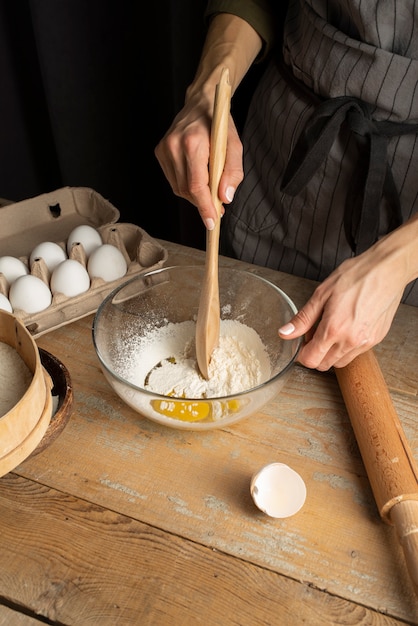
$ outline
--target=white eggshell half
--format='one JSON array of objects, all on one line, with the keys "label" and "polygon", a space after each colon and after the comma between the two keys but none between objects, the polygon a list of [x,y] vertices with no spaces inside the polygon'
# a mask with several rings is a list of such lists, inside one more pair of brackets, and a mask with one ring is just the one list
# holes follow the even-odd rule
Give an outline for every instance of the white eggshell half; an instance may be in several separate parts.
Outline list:
[{"label": "white eggshell half", "polygon": [[0,293],[0,310],[3,310],[12,313],[13,311],[12,305],[11,305],[10,301],[4,294]]},{"label": "white eggshell half", "polygon": [[35,260],[41,258],[43,259],[49,271],[52,272],[56,266],[67,258],[67,254],[61,246],[55,242],[46,241],[39,244],[32,250],[29,260],[30,268]]},{"label": "white eggshell half", "polygon": [[8,255],[0,257],[0,271],[4,276],[10,286],[18,277],[28,274],[29,270],[25,264],[19,259],[15,257]]},{"label": "white eggshell half", "polygon": [[87,225],[79,225],[73,229],[67,240],[67,249],[68,255],[70,255],[71,249],[74,244],[78,243],[82,245],[87,257],[87,259],[96,248],[102,245],[102,239],[100,234],[94,227]]},{"label": "white eggshell half", "polygon": [[291,516],[298,512],[304,504],[306,497],[306,486],[303,480],[299,474],[287,465],[282,463],[271,463],[260,470],[252,477],[250,491],[254,502],[259,509],[271,517],[279,518],[283,518]]},{"label": "white eggshell half", "polygon": [[121,278],[127,273],[127,264],[125,258],[121,252],[117,247],[110,244],[103,244],[103,245],[95,249],[92,253],[88,261],[87,269],[91,278],[101,278],[107,282]]},{"label": "white eggshell half", "polygon": [[29,274],[17,278],[11,285],[9,293],[9,299],[12,306],[13,310],[19,309],[31,314],[42,311],[49,307],[52,301],[52,295],[50,290],[46,284],[38,277]]},{"label": "white eggshell half", "polygon": [[52,273],[50,282],[51,290],[53,294],[61,293],[68,297],[72,297],[85,292],[90,288],[90,277],[85,267],[80,263],[73,259],[66,259],[57,266]]}]

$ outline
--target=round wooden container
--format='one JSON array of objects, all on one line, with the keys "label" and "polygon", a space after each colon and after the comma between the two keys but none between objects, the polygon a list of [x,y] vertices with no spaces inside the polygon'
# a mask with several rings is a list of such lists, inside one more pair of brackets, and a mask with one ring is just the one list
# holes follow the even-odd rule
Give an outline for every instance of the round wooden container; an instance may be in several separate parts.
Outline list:
[{"label": "round wooden container", "polygon": [[50,376],[53,384],[52,391],[52,396],[57,398],[58,404],[55,412],[53,411],[52,417],[46,432],[41,441],[30,456],[35,456],[52,444],[61,433],[67,424],[71,415],[74,401],[73,387],[69,372],[65,365],[55,356],[40,347],[39,349],[42,365]]},{"label": "round wooden container", "polygon": [[14,348],[23,360],[33,375],[30,385],[22,397],[7,413],[0,417],[0,477],[13,469],[27,458],[37,446],[45,434],[52,416],[52,402],[51,387],[52,383],[49,375],[42,365],[40,355],[36,343],[24,325],[13,315],[0,309],[0,341]]}]

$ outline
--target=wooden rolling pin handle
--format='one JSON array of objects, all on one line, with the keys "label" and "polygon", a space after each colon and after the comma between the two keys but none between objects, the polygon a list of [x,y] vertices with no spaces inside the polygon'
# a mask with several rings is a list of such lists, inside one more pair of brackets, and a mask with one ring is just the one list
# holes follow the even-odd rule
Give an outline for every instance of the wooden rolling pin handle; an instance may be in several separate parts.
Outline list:
[{"label": "wooden rolling pin handle", "polygon": [[369,350],[356,358],[348,365],[335,371],[372,489],[382,520],[395,526],[415,589],[418,594],[418,469],[395,409],[387,386],[373,350]]},{"label": "wooden rolling pin handle", "polygon": [[401,500],[418,500],[418,469],[395,409],[387,386],[373,350],[370,350],[360,355],[345,367],[334,369],[345,403],[373,492],[380,514],[386,522],[392,523],[389,515],[391,507]]},{"label": "wooden rolling pin handle", "polygon": [[399,541],[402,547],[409,574],[414,586],[415,593],[418,595],[418,500],[403,500],[391,507],[390,514],[390,518],[396,529]]}]

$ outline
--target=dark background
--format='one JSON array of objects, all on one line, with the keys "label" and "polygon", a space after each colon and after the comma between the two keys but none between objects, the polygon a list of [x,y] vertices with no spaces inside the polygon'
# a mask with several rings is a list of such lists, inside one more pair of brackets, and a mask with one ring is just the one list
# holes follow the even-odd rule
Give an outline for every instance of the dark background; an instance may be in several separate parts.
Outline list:
[{"label": "dark background", "polygon": [[[153,236],[204,248],[204,230],[195,208],[174,196],[154,157],[154,148],[182,105],[185,90],[194,75],[205,33],[204,0],[166,0],[148,3],[137,0],[0,0],[0,197],[18,201],[68,185],[91,187],[113,203],[121,212],[121,221],[136,223]],[[256,79],[249,78],[233,100],[238,123],[244,120],[247,101]]]}]

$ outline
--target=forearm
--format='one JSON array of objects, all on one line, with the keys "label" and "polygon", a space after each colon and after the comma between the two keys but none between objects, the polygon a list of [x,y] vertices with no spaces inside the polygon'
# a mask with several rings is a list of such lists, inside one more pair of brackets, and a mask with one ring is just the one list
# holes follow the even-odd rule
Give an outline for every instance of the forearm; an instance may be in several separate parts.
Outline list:
[{"label": "forearm", "polygon": [[263,42],[258,33],[245,21],[239,17],[231,14],[223,13],[216,16],[211,20],[200,60],[195,77],[186,94],[186,103],[196,96],[205,94],[212,101],[215,87],[219,80],[221,69],[226,66],[229,70],[229,78],[233,94],[259,53]]},{"label": "forearm", "polygon": [[[210,151],[210,132],[216,86],[219,82],[223,68],[229,69],[229,80],[233,94],[262,48],[264,41],[258,30],[245,20],[230,13],[218,13],[212,17],[194,80],[187,90],[184,105],[173,121],[172,125],[156,147],[155,154],[175,194],[188,200],[197,207],[203,221],[208,229],[212,229],[218,217],[218,210],[213,201],[209,183],[208,166]],[[243,178],[242,145],[232,117],[229,117],[227,147],[225,163],[218,189],[218,196],[223,203],[230,203],[235,190]]]},{"label": "forearm", "polygon": [[390,264],[393,270],[398,270],[403,279],[405,287],[410,282],[418,277],[418,214],[415,214],[404,224],[381,239],[373,248],[373,253],[378,261],[379,259]]}]

